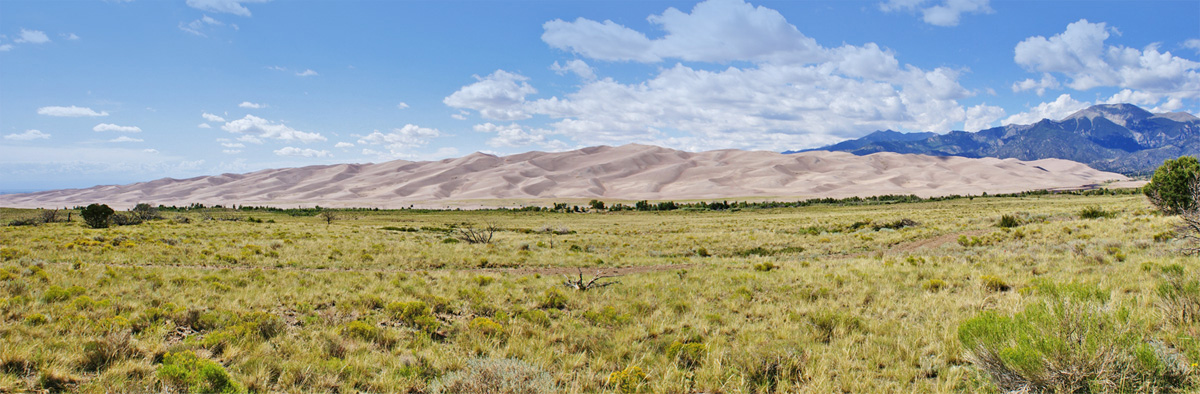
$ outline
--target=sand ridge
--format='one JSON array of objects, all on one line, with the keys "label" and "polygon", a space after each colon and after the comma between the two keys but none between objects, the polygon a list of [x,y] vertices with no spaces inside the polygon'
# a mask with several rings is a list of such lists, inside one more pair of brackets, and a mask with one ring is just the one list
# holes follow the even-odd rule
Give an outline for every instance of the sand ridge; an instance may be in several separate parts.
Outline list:
[{"label": "sand ridge", "polygon": [[18,194],[0,195],[0,206],[25,208],[78,206],[100,201],[122,210],[140,202],[181,206],[193,203],[232,205],[308,206],[401,208],[412,206],[434,207],[453,201],[474,201],[485,207],[488,201],[575,199],[628,200],[685,200],[764,196],[777,196],[792,199],[907,194],[922,196],[1016,192],[1041,189],[1067,188],[1110,181],[1128,181],[1123,175],[1095,170],[1080,163],[1057,159],[1023,161],[1012,159],[947,157],[886,153],[857,156],[849,153],[818,151],[790,154],[762,151],[721,150],[693,153],[654,146],[631,144],[617,147],[601,146],[562,152],[531,152],[501,157],[480,153],[440,161],[416,162],[400,160],[376,164],[342,164],[263,170],[245,174],[226,174],[185,179],[168,178],[132,184]]}]

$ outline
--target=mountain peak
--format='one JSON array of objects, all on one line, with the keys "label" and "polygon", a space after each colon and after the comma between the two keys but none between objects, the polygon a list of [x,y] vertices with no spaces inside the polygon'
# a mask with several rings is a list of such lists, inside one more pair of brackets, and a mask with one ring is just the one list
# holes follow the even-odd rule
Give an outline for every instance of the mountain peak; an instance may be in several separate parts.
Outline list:
[{"label": "mountain peak", "polygon": [[1128,122],[1132,120],[1138,120],[1148,118],[1155,115],[1135,105],[1129,104],[1099,104],[1076,112],[1062,120],[1079,119],[1084,118],[1091,119],[1102,117],[1122,126],[1128,126]]}]

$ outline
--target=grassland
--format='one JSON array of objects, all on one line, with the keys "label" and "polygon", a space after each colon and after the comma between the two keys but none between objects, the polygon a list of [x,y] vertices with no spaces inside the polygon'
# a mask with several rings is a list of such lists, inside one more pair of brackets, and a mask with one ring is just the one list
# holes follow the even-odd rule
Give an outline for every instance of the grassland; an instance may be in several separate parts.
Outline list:
[{"label": "grassland", "polygon": [[[482,360],[517,359],[556,392],[737,393],[741,392],[882,393],[998,392],[959,338],[959,326],[986,311],[1010,316],[1034,301],[1037,283],[1084,283],[1104,290],[1107,304],[1125,311],[1140,340],[1169,347],[1188,360],[1200,360],[1200,346],[1193,342],[1200,325],[1176,318],[1159,291],[1167,271],[1194,277],[1198,259],[1177,254],[1179,242],[1170,236],[1175,219],[1156,214],[1142,196],[1126,195],[987,198],[856,207],[818,206],[799,208],[704,212],[617,212],[611,213],[354,211],[328,224],[320,218],[258,212],[232,212],[212,221],[197,213],[165,213],[165,219],[106,229],[89,229],[76,222],[0,228],[0,391],[144,392],[169,390],[285,392],[430,392]],[[564,272],[579,278],[589,279],[601,271],[620,283],[582,292],[562,286]],[[457,228],[498,227],[490,245],[458,241]],[[0,210],[0,222],[37,214],[33,210]]]}]

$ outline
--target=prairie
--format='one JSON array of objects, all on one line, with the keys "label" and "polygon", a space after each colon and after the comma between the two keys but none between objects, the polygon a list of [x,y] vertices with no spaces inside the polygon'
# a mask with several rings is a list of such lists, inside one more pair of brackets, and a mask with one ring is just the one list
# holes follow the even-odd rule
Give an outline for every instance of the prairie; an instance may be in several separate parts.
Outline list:
[{"label": "prairie", "polygon": [[[1195,278],[1198,259],[1179,254],[1180,241],[1171,235],[1175,218],[1159,215],[1140,194],[976,198],[900,204],[702,211],[558,213],[554,212],[342,210],[335,220],[260,211],[179,211],[138,225],[91,229],[76,221],[0,228],[0,391],[143,392],[161,390],[283,392],[438,392],[480,364],[511,358],[549,392],[739,393],[744,392],[965,393],[1001,391],[962,341],[960,326],[985,312],[1012,316],[1035,302],[1044,283],[1085,284],[1106,293],[1105,309],[1119,309],[1138,341],[1164,346],[1186,362],[1178,388],[1191,385],[1200,347],[1193,341],[1200,324],[1183,318],[1160,289],[1171,275]],[[495,228],[490,244],[461,241],[460,230]],[[617,283],[582,291],[563,286],[564,274],[575,280]],[[37,215],[35,210],[2,209],[0,222]]]}]

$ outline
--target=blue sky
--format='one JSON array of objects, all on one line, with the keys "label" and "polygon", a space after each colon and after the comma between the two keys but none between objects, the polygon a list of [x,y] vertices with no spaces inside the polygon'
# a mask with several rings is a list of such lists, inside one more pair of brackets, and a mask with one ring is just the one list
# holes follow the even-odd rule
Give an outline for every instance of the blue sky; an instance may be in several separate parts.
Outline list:
[{"label": "blue sky", "polygon": [[444,159],[479,151],[496,154],[565,150],[586,146],[643,143],[694,151],[731,148],[782,151],[820,146],[883,129],[944,132],[1060,118],[1096,103],[1130,102],[1155,112],[1182,111],[1200,114],[1200,1],[1010,1],[968,0],[802,1],[284,1],[241,0],[131,1],[4,1],[0,6],[0,191],[26,191],[110,184],[320,164]]}]

